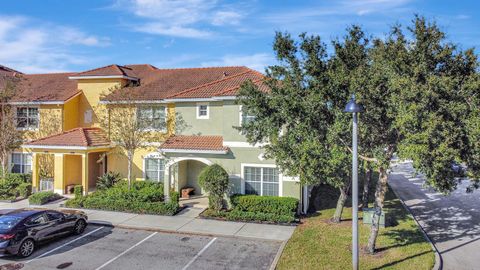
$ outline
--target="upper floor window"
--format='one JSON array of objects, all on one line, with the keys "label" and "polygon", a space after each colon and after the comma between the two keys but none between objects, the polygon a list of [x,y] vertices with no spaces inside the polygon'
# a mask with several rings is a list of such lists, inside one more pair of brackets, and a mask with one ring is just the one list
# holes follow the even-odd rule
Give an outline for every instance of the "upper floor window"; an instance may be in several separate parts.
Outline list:
[{"label": "upper floor window", "polygon": [[209,119],[209,107],[208,103],[197,103],[197,119]]},{"label": "upper floor window", "polygon": [[149,130],[166,131],[166,106],[142,106],[137,108],[137,118],[139,125],[142,129]]},{"label": "upper floor window", "polygon": [[254,120],[255,118],[255,116],[251,114],[250,114],[245,110],[243,109],[243,105],[240,109],[240,119],[241,125],[242,125]]},{"label": "upper floor window", "polygon": [[16,112],[17,129],[38,129],[39,127],[39,111],[37,107],[17,107]]}]

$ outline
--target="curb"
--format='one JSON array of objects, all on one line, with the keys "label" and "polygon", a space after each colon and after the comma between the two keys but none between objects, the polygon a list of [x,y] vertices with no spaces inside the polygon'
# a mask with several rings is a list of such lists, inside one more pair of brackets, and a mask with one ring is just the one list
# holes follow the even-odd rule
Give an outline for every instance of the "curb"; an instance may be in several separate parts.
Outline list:
[{"label": "curb", "polygon": [[270,270],[275,270],[278,264],[280,258],[286,245],[288,241],[287,239],[287,241],[283,241],[277,252],[277,253],[269,269]]},{"label": "curb", "polygon": [[396,191],[389,185],[390,190],[392,190],[403,206],[409,213],[412,217],[422,233],[425,239],[430,243],[431,247],[435,254],[435,263],[432,269],[433,270],[442,270],[443,268],[443,260],[437,248],[417,219],[410,209]]}]

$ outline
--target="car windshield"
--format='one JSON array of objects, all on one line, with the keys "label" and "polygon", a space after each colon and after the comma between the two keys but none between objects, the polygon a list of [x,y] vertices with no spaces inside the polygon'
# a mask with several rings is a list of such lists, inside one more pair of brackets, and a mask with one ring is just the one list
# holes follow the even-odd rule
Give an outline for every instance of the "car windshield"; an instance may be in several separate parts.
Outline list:
[{"label": "car windshield", "polygon": [[9,230],[19,223],[22,219],[22,217],[5,215],[4,216],[0,216],[0,231],[5,231]]}]

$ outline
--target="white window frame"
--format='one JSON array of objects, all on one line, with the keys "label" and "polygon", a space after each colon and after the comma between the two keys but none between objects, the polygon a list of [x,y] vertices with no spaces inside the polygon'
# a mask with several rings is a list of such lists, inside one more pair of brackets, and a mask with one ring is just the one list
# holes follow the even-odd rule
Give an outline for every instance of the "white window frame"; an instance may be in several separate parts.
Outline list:
[{"label": "white window frame", "polygon": [[[245,170],[244,172],[245,167],[251,167],[270,168],[274,168],[278,169],[278,167],[274,164],[262,164],[254,163],[256,164],[248,163],[241,163],[241,193],[245,195],[245,182],[246,184],[245,175]],[[279,169],[278,174],[278,181],[279,186],[278,193],[278,197],[283,197],[283,175]],[[263,171],[262,169],[261,178],[261,191],[259,196],[263,196]]]},{"label": "white window frame", "polygon": [[[164,107],[165,121],[165,125],[161,128],[155,128],[151,127],[147,128],[143,128],[142,131],[155,131],[166,132],[168,129],[167,124],[168,126],[168,109],[166,105],[141,105],[136,107],[136,112],[137,122],[138,120],[139,110],[143,108],[143,109],[150,108],[148,109],[152,109],[155,107]],[[153,109],[152,111],[152,119],[153,117]]]},{"label": "white window frame", "polygon": [[[24,171],[22,172],[24,166],[26,165],[30,165],[30,173],[32,172],[33,166],[33,157],[32,153],[26,152],[11,152],[9,156],[9,164],[8,171],[11,172],[12,172],[14,166],[13,159],[13,154],[18,154],[22,155],[21,159],[21,163],[19,164],[21,169],[21,172],[19,173],[25,173]],[[24,164],[23,162],[24,160],[23,155],[30,155],[31,157],[31,163],[29,164]]]},{"label": "white window frame", "polygon": [[[196,118],[199,119],[209,119],[209,111],[210,107],[208,102],[201,102],[196,104]],[[206,115],[200,115],[200,107],[202,106],[206,106]]]},{"label": "white window frame", "polygon": [[146,160],[149,159],[160,159],[164,160],[163,176],[161,177],[160,172],[162,172],[162,170],[159,170],[158,173],[158,180],[150,180],[148,181],[152,181],[162,183],[164,182],[166,176],[167,164],[165,157],[161,154],[163,153],[156,152],[153,152],[143,157],[143,168],[142,173],[143,171],[143,178],[144,180],[148,180],[147,178],[146,171]]},{"label": "white window frame", "polygon": [[[19,130],[26,130],[35,131],[39,130],[40,122],[40,110],[39,106],[32,106],[28,105],[30,106],[16,106],[15,109],[15,121],[16,129]],[[18,110],[21,108],[27,108],[27,127],[18,127]],[[29,112],[28,114],[30,108],[34,108],[37,109],[37,126],[35,127],[30,127],[28,126]]]},{"label": "white window frame", "polygon": [[243,105],[240,105],[239,108],[239,126],[242,126],[243,124]]}]

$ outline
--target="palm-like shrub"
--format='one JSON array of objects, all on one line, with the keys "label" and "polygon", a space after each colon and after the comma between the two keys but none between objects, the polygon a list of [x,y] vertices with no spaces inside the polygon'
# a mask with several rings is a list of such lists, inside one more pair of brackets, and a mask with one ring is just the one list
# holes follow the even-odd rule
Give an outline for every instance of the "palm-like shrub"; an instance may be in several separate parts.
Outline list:
[{"label": "palm-like shrub", "polygon": [[199,185],[209,193],[209,207],[214,210],[218,211],[223,208],[223,196],[227,193],[229,185],[229,175],[219,164],[215,164],[204,168],[201,172],[199,176]]},{"label": "palm-like shrub", "polygon": [[98,178],[96,185],[97,189],[102,190],[107,189],[112,187],[118,182],[122,179],[119,173],[115,173],[110,171],[110,172],[107,173],[99,177]]}]

